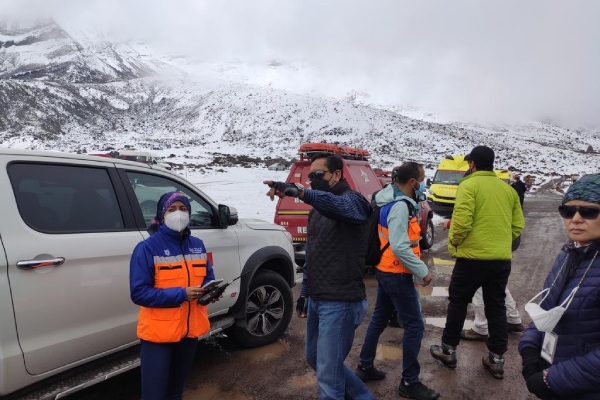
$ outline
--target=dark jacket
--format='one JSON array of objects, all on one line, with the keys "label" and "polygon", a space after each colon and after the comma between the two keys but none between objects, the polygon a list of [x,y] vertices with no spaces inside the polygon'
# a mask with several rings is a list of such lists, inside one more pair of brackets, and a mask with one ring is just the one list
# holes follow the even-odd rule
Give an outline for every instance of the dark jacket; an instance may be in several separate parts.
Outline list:
[{"label": "dark jacket", "polygon": [[303,201],[313,207],[309,214],[307,231],[306,262],[307,279],[309,296],[314,300],[331,301],[359,301],[366,298],[365,288],[363,280],[366,267],[365,263],[366,239],[367,232],[365,223],[371,212],[370,203],[358,192],[351,190],[346,180],[342,179],[328,192],[313,190],[305,190]]},{"label": "dark jacket", "polygon": [[[544,284],[544,288],[550,287],[559,273],[556,282],[541,305],[543,309],[547,310],[562,303],[575,287],[582,282],[573,300],[554,329],[558,339],[553,364],[549,367],[548,378],[549,387],[562,399],[577,399],[578,396],[596,394],[600,399],[600,240],[596,240],[587,248],[574,248],[572,244],[565,245],[557,258]],[[519,345],[519,352],[528,347],[541,351],[544,334],[536,329],[532,322],[522,335]],[[584,279],[582,280],[588,266],[590,267]]]},{"label": "dark jacket", "polygon": [[521,205],[523,205],[525,192],[527,191],[527,187],[523,181],[519,180],[515,180],[511,185],[515,190],[518,194]]}]

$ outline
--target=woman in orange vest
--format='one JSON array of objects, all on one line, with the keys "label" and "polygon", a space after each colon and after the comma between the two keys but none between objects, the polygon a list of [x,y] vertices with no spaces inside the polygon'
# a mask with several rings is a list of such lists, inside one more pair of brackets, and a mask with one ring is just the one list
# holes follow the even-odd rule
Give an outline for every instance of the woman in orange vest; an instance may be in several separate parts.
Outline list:
[{"label": "woman in orange vest", "polygon": [[198,337],[208,332],[210,328],[206,306],[199,305],[197,301],[204,292],[202,285],[214,279],[214,274],[203,241],[192,236],[188,227],[191,210],[190,202],[184,193],[170,192],[161,196],[158,202],[156,217],[148,230],[152,236],[138,244],[134,250],[130,264],[130,292],[132,301],[140,307],[137,330],[137,334],[140,339],[142,385],[142,399],[148,400],[182,399],[184,381],[193,363]]}]

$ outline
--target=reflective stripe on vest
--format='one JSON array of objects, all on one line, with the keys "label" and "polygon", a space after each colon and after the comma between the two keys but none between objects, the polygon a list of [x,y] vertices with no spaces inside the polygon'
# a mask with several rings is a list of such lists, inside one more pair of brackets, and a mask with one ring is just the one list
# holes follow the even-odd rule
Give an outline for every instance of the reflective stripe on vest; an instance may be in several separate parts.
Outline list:
[{"label": "reflective stripe on vest", "polygon": [[[394,254],[390,246],[389,245],[382,255],[380,263],[375,267],[382,272],[397,273],[406,273],[413,274],[401,262]],[[409,221],[407,233],[412,251],[419,259],[421,258],[420,243],[421,229],[417,219],[418,218],[413,216]],[[380,237],[381,249],[389,242],[389,230],[379,225],[380,233]]]},{"label": "reflective stripe on vest", "polygon": [[[137,330],[138,338],[157,343],[176,342],[185,337],[196,338],[208,332],[210,328],[207,311],[207,306],[201,306],[195,301],[185,301],[178,305],[162,307],[140,307]],[[154,287],[158,289],[164,289],[176,287],[201,286],[207,271],[207,254],[189,254],[185,258],[181,255],[174,257],[154,257]]]}]

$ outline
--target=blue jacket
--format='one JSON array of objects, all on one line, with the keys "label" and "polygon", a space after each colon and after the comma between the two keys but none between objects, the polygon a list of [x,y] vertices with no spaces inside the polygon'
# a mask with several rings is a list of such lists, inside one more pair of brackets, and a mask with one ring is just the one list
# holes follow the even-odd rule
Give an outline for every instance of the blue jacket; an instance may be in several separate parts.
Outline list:
[{"label": "blue jacket", "polygon": [[[544,284],[544,288],[550,287],[559,273],[558,278],[541,306],[543,309],[547,310],[562,303],[575,287],[582,282],[573,300],[554,329],[554,333],[558,335],[558,339],[553,363],[548,369],[548,385],[560,398],[575,399],[579,395],[596,393],[600,399],[600,239],[585,248],[575,248],[570,244],[564,247],[558,256]],[[532,322],[523,333],[518,347],[520,352],[528,346],[540,351],[542,345],[544,334],[536,329]],[[590,267],[585,278],[581,281],[587,268]]]},{"label": "blue jacket", "polygon": [[[146,307],[155,307],[179,305],[187,300],[185,288],[179,287],[160,289],[155,287],[154,280],[155,268],[154,257],[179,257],[191,255],[195,258],[206,254],[206,249],[202,240],[191,235],[189,229],[185,231],[183,236],[164,225],[160,225],[156,233],[138,244],[134,250],[130,264],[130,295],[133,302],[138,305]],[[211,263],[207,259],[207,271],[202,284],[215,279]]]}]

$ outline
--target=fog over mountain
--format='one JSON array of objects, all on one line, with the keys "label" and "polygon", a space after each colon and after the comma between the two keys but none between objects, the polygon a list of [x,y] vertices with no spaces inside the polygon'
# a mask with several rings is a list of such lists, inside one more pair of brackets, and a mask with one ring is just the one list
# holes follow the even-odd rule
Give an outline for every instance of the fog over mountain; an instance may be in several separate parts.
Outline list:
[{"label": "fog over mountain", "polygon": [[125,148],[152,149],[165,156],[173,155],[174,161],[195,160],[199,163],[211,162],[217,153],[291,159],[302,142],[324,141],[368,148],[375,164],[384,168],[410,158],[433,166],[445,154],[464,153],[477,144],[485,144],[497,150],[499,168],[511,167],[538,174],[599,172],[600,129],[593,124],[559,124],[550,116],[544,120],[518,119],[509,123],[469,122],[463,118],[458,120],[403,103],[381,102],[376,93],[383,85],[370,92],[359,78],[355,86],[341,85],[329,95],[315,88],[315,82],[326,82],[318,64],[305,60],[270,57],[250,61],[214,59],[192,52],[188,54],[178,45],[167,51],[163,47],[138,40],[126,40],[60,24],[57,19],[42,19],[28,24],[2,23],[0,27],[0,142],[2,146],[87,152]]}]

